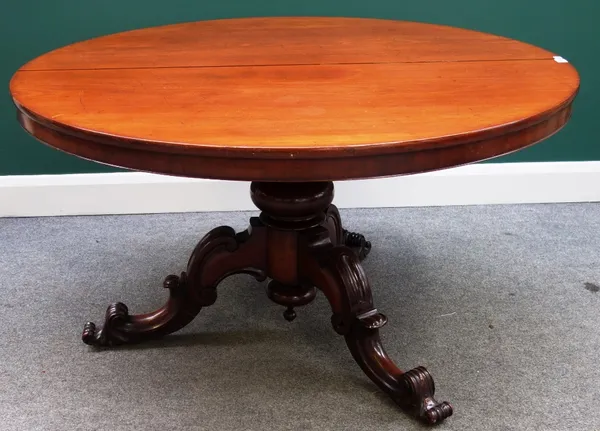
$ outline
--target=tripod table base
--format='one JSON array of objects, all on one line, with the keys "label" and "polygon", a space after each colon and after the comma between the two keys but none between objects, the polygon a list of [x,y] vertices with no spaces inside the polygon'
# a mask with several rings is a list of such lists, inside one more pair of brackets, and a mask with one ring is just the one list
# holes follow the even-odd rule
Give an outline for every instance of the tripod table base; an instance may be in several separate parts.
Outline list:
[{"label": "tripod table base", "polygon": [[125,304],[117,303],[108,307],[102,329],[90,322],[85,325],[82,337],[85,343],[96,346],[109,346],[140,342],[161,337],[185,327],[206,306],[213,304],[217,297],[216,285],[227,276],[238,273],[249,273],[259,280],[271,279],[267,289],[268,298],[285,307],[284,317],[290,321],[297,317],[293,308],[311,303],[318,289],[325,294],[332,308],[332,323],[335,331],[343,336],[353,357],[368,377],[392,398],[402,408],[428,423],[440,422],[452,414],[452,407],[446,402],[437,402],[434,398],[435,387],[432,377],[424,367],[418,367],[406,372],[401,371],[387,355],[381,343],[378,330],[387,323],[387,318],[374,307],[370,285],[360,262],[370,251],[371,245],[362,235],[344,230],[338,210],[333,204],[333,182],[295,183],[266,183],[254,182],[251,186],[252,200],[261,211],[260,217],[251,218],[248,229],[239,233],[226,226],[214,228],[198,244],[191,255],[186,271],[179,275],[168,275],[163,286],[169,290],[169,299],[163,307],[153,312],[139,315],[130,315]]}]

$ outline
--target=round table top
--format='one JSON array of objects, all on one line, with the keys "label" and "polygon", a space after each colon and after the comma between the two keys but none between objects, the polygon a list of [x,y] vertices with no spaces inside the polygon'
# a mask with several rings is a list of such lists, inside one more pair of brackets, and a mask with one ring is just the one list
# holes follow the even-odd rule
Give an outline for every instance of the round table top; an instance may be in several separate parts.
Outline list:
[{"label": "round table top", "polygon": [[146,171],[184,176],[240,180],[283,181],[316,181],[374,177],[414,173],[454,166],[500,155],[540,141],[559,130],[570,117],[572,102],[579,88],[579,75],[568,62],[543,49],[499,36],[450,27],[411,22],[353,18],[287,17],[232,19],[186,23],[125,32],[77,43],[51,52],[29,62],[15,74],[9,86],[23,127],[42,142],[76,155],[112,165]]}]

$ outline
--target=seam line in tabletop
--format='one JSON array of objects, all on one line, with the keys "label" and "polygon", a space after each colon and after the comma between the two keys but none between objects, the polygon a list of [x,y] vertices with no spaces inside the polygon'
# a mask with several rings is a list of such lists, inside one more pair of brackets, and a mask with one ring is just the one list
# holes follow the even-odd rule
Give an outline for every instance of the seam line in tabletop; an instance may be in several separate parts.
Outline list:
[{"label": "seam line in tabletop", "polygon": [[381,65],[404,64],[427,64],[450,63],[468,63],[491,62],[510,62],[533,61],[544,61],[553,60],[553,57],[543,58],[529,58],[507,59],[476,59],[454,60],[431,60],[409,61],[387,62],[342,62],[320,63],[297,63],[265,64],[214,65],[164,66],[112,67],[82,68],[66,68],[62,69],[58,68],[48,69],[19,69],[18,72],[49,72],[72,71],[91,71],[114,70],[146,70],[169,69],[197,69],[220,68],[266,67],[286,67],[309,66],[333,66],[356,65]]}]

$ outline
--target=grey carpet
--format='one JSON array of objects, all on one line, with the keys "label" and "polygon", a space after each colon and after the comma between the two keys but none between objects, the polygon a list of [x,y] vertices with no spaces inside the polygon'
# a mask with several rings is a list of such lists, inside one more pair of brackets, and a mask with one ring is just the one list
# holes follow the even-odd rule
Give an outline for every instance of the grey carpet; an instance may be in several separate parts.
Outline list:
[{"label": "grey carpet", "polygon": [[[298,312],[298,318],[291,325],[281,318],[282,308],[267,300],[263,285],[242,274],[221,283],[217,304],[203,310],[193,323],[175,335],[151,344],[96,352],[79,342],[81,326],[88,319],[100,322],[108,302],[124,301],[133,312],[147,311],[161,305],[167,294],[160,286],[164,275],[182,270],[190,252],[203,233],[221,223],[244,229],[249,213],[214,213],[136,216],[0,219],[0,430],[418,430],[428,428],[406,417],[364,376],[347,351],[343,339],[330,329],[330,312],[323,296]],[[600,431],[600,204],[565,205],[505,206],[359,210],[341,212],[348,227],[364,232],[375,244],[365,266],[375,291],[375,304],[390,318],[382,332],[386,349],[402,369],[426,365],[436,378],[438,398],[452,402],[456,414],[436,430],[563,430]]]}]

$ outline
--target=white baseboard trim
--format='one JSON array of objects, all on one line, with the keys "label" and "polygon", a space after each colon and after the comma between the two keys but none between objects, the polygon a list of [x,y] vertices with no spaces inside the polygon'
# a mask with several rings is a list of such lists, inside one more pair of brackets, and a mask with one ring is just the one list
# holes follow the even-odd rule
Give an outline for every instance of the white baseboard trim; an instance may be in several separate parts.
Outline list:
[{"label": "white baseboard trim", "polygon": [[[578,202],[600,201],[600,161],[585,162],[556,162],[477,164],[424,174],[368,180],[337,182],[335,203],[341,208],[355,208],[503,204]],[[10,176],[0,176],[0,217],[124,214],[249,210],[256,209],[249,198],[249,183],[182,178],[133,172],[125,173]]]}]

